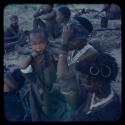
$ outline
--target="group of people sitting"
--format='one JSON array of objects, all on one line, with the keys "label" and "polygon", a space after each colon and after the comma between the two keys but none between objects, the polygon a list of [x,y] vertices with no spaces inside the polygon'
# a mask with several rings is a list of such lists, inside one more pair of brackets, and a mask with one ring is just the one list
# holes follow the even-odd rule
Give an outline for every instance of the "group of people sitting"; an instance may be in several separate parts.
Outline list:
[{"label": "group of people sitting", "polygon": [[[17,69],[12,73],[5,69],[4,72],[4,110],[5,118],[10,121],[24,121],[24,116],[25,112],[22,107],[18,93],[19,90],[25,82],[26,79],[30,86],[30,92],[29,97],[31,121],[110,121],[119,120],[121,113],[121,106],[120,102],[119,97],[113,89],[111,85],[111,82],[116,79],[118,72],[118,66],[116,62],[115,58],[108,54],[104,53],[99,53],[93,46],[88,43],[88,38],[93,29],[91,22],[88,19],[80,17],[71,17],[71,12],[69,8],[65,6],[60,6],[56,11],[53,9],[53,5],[47,4],[40,7],[37,12],[33,15],[34,19],[33,24],[33,29],[29,35],[31,50],[28,51],[24,47],[22,50],[23,52],[27,51],[28,55],[20,55],[19,64],[19,69]],[[59,35],[61,38],[58,47],[54,47],[50,46],[51,43],[49,39],[52,36],[55,40]]]}]

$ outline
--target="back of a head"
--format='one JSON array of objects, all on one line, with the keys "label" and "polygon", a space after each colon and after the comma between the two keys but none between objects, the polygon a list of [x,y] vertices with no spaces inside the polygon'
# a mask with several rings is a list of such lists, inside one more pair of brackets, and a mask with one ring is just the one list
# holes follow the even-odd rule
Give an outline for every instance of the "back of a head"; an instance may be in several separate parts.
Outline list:
[{"label": "back of a head", "polygon": [[65,6],[62,6],[58,8],[58,11],[63,14],[65,18],[69,19],[71,15],[71,12],[69,8]]},{"label": "back of a head", "polygon": [[95,62],[99,67],[106,66],[108,66],[109,67],[111,71],[111,75],[109,76],[108,80],[115,80],[116,77],[118,73],[118,64],[116,63],[116,59],[110,55],[106,53],[102,53],[98,54],[96,59]]},{"label": "back of a head", "polygon": [[87,19],[83,17],[77,16],[75,16],[74,19],[75,19],[83,26],[88,30],[89,34],[93,31],[93,27],[91,22]]},{"label": "back of a head", "polygon": [[[111,81],[115,80],[116,77],[118,73],[118,66],[114,57],[113,57],[108,54],[104,53],[100,53],[95,57],[97,58],[93,61],[89,63],[85,63],[87,64],[80,62],[76,65],[77,72],[78,71],[82,72],[80,73],[85,73],[89,75],[92,75],[93,76],[93,73],[95,76],[93,77],[96,77],[96,78],[101,80],[102,81],[107,81],[109,83]],[[96,72],[97,70],[99,74],[95,75],[96,73],[93,72]]]}]

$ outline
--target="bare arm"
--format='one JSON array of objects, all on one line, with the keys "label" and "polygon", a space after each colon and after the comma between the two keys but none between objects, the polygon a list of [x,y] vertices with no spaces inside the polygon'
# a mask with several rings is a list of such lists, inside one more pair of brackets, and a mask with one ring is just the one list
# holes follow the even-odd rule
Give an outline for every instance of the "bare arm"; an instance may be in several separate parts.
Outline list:
[{"label": "bare arm", "polygon": [[62,54],[60,54],[59,57],[57,67],[57,72],[58,78],[62,79],[66,77],[67,75],[66,74],[68,73],[69,69],[67,61],[67,56]]},{"label": "bare arm", "polygon": [[93,48],[89,48],[91,49],[88,49],[86,53],[82,55],[79,59],[79,61],[86,62],[90,61],[94,59],[97,53],[97,51]]},{"label": "bare arm", "polygon": [[30,66],[30,64],[32,61],[34,57],[38,56],[38,53],[32,51],[31,54],[27,55],[21,55],[19,61],[19,66],[21,69],[25,69],[29,64]]},{"label": "bare arm", "polygon": [[38,17],[42,15],[43,13],[42,9],[41,11],[42,7],[41,5],[38,10],[33,14],[33,17]]},{"label": "bare arm", "polygon": [[41,16],[42,19],[47,20],[52,19],[55,15],[55,11],[51,11],[50,13],[45,14]]}]

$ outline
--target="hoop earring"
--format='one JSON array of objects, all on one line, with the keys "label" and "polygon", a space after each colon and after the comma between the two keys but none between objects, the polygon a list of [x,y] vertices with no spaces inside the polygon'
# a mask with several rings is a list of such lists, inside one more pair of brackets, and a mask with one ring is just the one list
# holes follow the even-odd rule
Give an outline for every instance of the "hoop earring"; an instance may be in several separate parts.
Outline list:
[{"label": "hoop earring", "polygon": [[99,70],[98,67],[96,72],[91,71],[94,69],[94,66],[91,66],[90,69],[90,74],[94,76],[97,76],[99,74]]},{"label": "hoop earring", "polygon": [[110,77],[111,73],[111,68],[110,67],[106,65],[105,68],[109,69],[108,70],[108,74],[106,75],[104,75],[103,70],[103,68],[101,68],[101,75],[105,78],[106,78]]}]

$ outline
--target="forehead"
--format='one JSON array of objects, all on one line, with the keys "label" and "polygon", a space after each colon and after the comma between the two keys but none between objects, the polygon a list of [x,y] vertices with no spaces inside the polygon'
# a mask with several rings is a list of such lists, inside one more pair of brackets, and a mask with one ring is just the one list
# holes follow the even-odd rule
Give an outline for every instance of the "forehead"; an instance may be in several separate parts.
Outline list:
[{"label": "forehead", "polygon": [[42,35],[36,34],[30,34],[31,43],[32,42],[45,42],[46,40],[45,39]]}]

